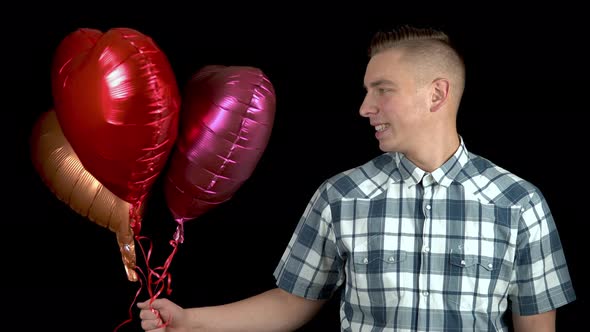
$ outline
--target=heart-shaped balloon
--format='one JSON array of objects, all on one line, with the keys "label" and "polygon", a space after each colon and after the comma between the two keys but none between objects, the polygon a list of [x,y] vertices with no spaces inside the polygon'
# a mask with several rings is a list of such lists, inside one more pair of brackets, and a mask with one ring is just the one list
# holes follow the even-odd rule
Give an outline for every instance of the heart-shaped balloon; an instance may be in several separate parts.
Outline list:
[{"label": "heart-shaped balloon", "polygon": [[[168,170],[165,175],[164,190],[167,205],[180,226],[187,220],[197,218],[208,210],[230,199],[253,172],[267,145],[274,120],[276,103],[274,89],[270,81],[260,69],[246,66],[224,66],[210,65],[202,68],[190,79],[184,91],[181,118],[180,131]],[[182,231],[179,237],[182,243]]]},{"label": "heart-shaped balloon", "polygon": [[[175,76],[166,56],[151,38],[135,30],[127,28],[115,28],[103,33],[93,29],[80,29],[68,35],[57,48],[51,70],[52,90],[56,114],[64,134],[84,166],[97,180],[117,196],[131,204],[132,215],[143,202],[151,187],[166,163],[177,136],[180,97]],[[139,233],[140,221],[136,214],[132,221],[135,234]]]},{"label": "heart-shaped balloon", "polygon": [[47,187],[62,201],[78,213],[99,225],[115,232],[128,280],[137,282],[135,245],[130,223],[129,204],[109,191],[86,170],[64,136],[54,111],[50,111],[42,114],[34,125],[31,136],[31,159],[36,170]]}]

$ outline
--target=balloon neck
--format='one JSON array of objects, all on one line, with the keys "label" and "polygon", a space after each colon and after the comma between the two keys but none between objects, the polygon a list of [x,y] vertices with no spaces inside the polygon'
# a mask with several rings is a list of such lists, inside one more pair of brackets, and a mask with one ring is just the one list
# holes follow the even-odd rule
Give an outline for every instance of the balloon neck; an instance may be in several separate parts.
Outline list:
[{"label": "balloon neck", "polygon": [[132,204],[130,206],[130,211],[129,209],[130,219],[130,226],[132,229],[135,236],[139,235],[141,231],[141,216],[140,212],[141,206],[141,202],[136,202],[138,203]]},{"label": "balloon neck", "polygon": [[178,218],[180,219],[176,219],[177,223],[177,227],[175,232],[173,236],[173,241],[176,243],[183,243],[184,241],[184,218]]}]

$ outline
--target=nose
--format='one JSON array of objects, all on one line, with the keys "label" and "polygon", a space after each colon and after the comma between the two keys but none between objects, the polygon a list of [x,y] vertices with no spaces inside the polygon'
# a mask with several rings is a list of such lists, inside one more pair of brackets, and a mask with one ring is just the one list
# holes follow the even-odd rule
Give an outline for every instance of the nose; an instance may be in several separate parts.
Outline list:
[{"label": "nose", "polygon": [[364,99],[361,105],[359,110],[359,114],[364,117],[368,117],[378,112],[378,108],[371,101],[368,94],[367,94]]}]

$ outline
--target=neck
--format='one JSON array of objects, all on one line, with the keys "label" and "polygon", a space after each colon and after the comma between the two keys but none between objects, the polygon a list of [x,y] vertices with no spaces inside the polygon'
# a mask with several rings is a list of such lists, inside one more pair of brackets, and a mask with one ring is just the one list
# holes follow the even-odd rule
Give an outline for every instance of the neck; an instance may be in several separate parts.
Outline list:
[{"label": "neck", "polygon": [[[460,144],[459,134],[454,130],[454,134],[450,134],[445,136],[431,136],[419,142],[419,148],[407,153],[404,153],[406,157],[421,169],[427,172],[432,172],[438,168],[448,160],[456,151]],[[438,137],[433,140],[432,137]]]}]

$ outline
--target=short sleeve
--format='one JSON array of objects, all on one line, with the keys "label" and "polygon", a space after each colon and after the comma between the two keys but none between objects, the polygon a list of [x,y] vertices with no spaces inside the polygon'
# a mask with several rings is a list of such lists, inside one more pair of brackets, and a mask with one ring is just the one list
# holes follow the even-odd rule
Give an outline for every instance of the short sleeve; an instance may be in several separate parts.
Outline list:
[{"label": "short sleeve", "polygon": [[512,303],[512,311],[520,315],[531,315],[546,312],[557,308],[575,300],[576,296],[570,277],[564,253],[558,232],[551,213],[546,201],[540,192],[536,191],[531,196],[529,203],[521,209],[522,213],[520,218],[515,261],[515,268],[512,280],[513,286],[509,296]]},{"label": "short sleeve", "polygon": [[327,186],[325,182],[316,190],[308,204],[274,272],[278,287],[293,294],[310,299],[328,299],[343,282],[344,278],[343,267],[343,261],[338,253],[330,208],[328,201]]}]

